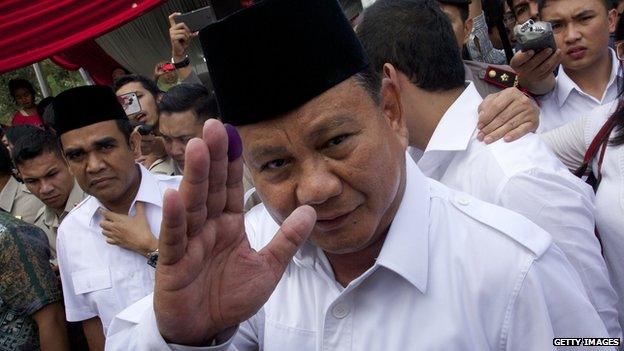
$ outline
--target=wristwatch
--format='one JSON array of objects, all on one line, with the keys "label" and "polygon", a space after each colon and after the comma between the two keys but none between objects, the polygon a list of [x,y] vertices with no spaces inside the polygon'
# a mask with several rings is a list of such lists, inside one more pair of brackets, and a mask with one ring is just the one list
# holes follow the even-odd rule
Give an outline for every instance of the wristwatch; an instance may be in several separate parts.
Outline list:
[{"label": "wristwatch", "polygon": [[148,253],[147,252],[146,258],[147,256],[147,264],[155,268],[156,268],[157,263],[159,255],[159,250],[157,249],[153,251]]},{"label": "wristwatch", "polygon": [[189,66],[190,64],[190,60],[188,55],[186,55],[184,59],[182,61],[176,62],[175,62],[173,57],[172,56],[171,62],[177,70],[178,69],[183,68]]}]

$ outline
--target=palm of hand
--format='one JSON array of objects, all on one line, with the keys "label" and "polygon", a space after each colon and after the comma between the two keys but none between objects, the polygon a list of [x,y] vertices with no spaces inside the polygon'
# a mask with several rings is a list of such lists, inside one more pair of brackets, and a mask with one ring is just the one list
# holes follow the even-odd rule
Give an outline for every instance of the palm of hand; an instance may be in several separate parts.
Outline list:
[{"label": "palm of hand", "polygon": [[284,222],[278,232],[268,245],[258,252],[252,249],[245,233],[243,211],[242,161],[239,154],[228,162],[228,135],[220,121],[212,119],[205,123],[203,140],[193,139],[187,145],[184,175],[179,192],[168,191],[165,195],[159,244],[160,256],[157,268],[154,304],[157,323],[162,336],[170,342],[189,345],[205,344],[218,333],[247,319],[257,312],[268,299],[292,257],[309,235],[316,220],[316,214],[310,206],[303,206],[295,210]]}]

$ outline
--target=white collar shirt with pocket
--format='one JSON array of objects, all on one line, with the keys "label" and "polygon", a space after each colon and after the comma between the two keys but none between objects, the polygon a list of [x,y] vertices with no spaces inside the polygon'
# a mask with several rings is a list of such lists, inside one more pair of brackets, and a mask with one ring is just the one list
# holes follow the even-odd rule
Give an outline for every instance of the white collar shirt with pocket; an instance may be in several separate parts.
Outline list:
[{"label": "white collar shirt with pocket", "polygon": [[592,188],[575,176],[559,161],[547,145],[536,134],[529,134],[514,142],[508,143],[502,140],[488,145],[477,140],[478,107],[483,100],[471,83],[459,98],[451,105],[438,124],[423,155],[418,160],[418,165],[425,175],[439,181],[450,188],[465,192],[480,199],[519,213],[551,234],[554,241],[566,255],[579,275],[593,304],[613,337],[621,337],[621,329],[618,321],[617,306],[618,297],[610,282],[607,268],[601,253],[600,243],[595,235],[594,195]]},{"label": "white collar shirt with pocket", "polygon": [[[562,253],[551,241],[550,235],[518,214],[451,190],[437,182],[424,177],[407,155],[407,174],[405,192],[375,265],[344,288],[336,282],[329,262],[321,250],[307,243],[297,252],[270,298],[258,313],[235,330],[218,335],[219,345],[201,348],[167,344],[158,332],[151,295],[120,313],[112,323],[107,336],[106,350],[233,350],[296,351],[479,350],[553,350],[553,336],[606,336],[607,332],[585,293],[581,283]],[[246,228],[252,247],[260,249],[272,238],[278,227],[262,204],[246,214]]]},{"label": "white collar shirt with pocket", "polygon": [[[155,270],[147,264],[146,257],[106,242],[106,238],[101,231],[100,224],[102,217],[96,210],[104,207],[96,198],[89,196],[66,216],[58,230],[57,249],[67,321],[82,321],[99,316],[105,331],[115,315],[131,304],[153,292]],[[139,201],[145,203],[145,213],[152,232],[157,237],[159,233],[162,216],[162,199],[165,191],[170,188],[177,189],[181,178],[161,175],[153,175],[142,166],[137,165],[141,171],[141,181],[139,189],[130,209],[130,214],[135,215],[135,203]]]},{"label": "white collar shirt with pocket", "polygon": [[616,100],[618,96],[618,85],[622,80],[620,69],[620,63],[614,51],[610,48],[609,51],[612,63],[612,68],[609,80],[606,88],[600,100],[584,92],[565,72],[562,65],[559,68],[555,87],[553,91],[537,99],[540,105],[540,124],[538,130],[539,133],[547,132],[587,115],[593,110],[603,105],[608,104]]}]

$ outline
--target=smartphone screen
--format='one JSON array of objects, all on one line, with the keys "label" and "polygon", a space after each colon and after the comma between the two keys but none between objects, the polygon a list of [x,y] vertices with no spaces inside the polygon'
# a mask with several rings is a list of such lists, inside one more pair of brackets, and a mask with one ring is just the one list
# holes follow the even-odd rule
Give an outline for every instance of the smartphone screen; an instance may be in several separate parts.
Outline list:
[{"label": "smartphone screen", "polygon": [[137,113],[141,111],[141,108],[139,100],[135,92],[131,92],[118,96],[118,98],[127,116],[130,116]]}]

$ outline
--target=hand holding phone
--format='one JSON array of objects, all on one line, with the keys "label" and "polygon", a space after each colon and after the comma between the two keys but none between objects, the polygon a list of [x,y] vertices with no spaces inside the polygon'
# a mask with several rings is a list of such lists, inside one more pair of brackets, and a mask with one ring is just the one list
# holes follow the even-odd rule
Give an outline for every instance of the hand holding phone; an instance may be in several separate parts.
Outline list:
[{"label": "hand holding phone", "polygon": [[128,117],[141,111],[141,106],[138,98],[135,92],[131,92],[118,96],[118,99]]},{"label": "hand holding phone", "polygon": [[187,13],[181,14],[173,15],[173,19],[176,24],[184,23],[188,28],[191,33],[197,32],[201,30],[207,26],[215,21],[215,18],[213,10],[211,6],[207,6]]}]

